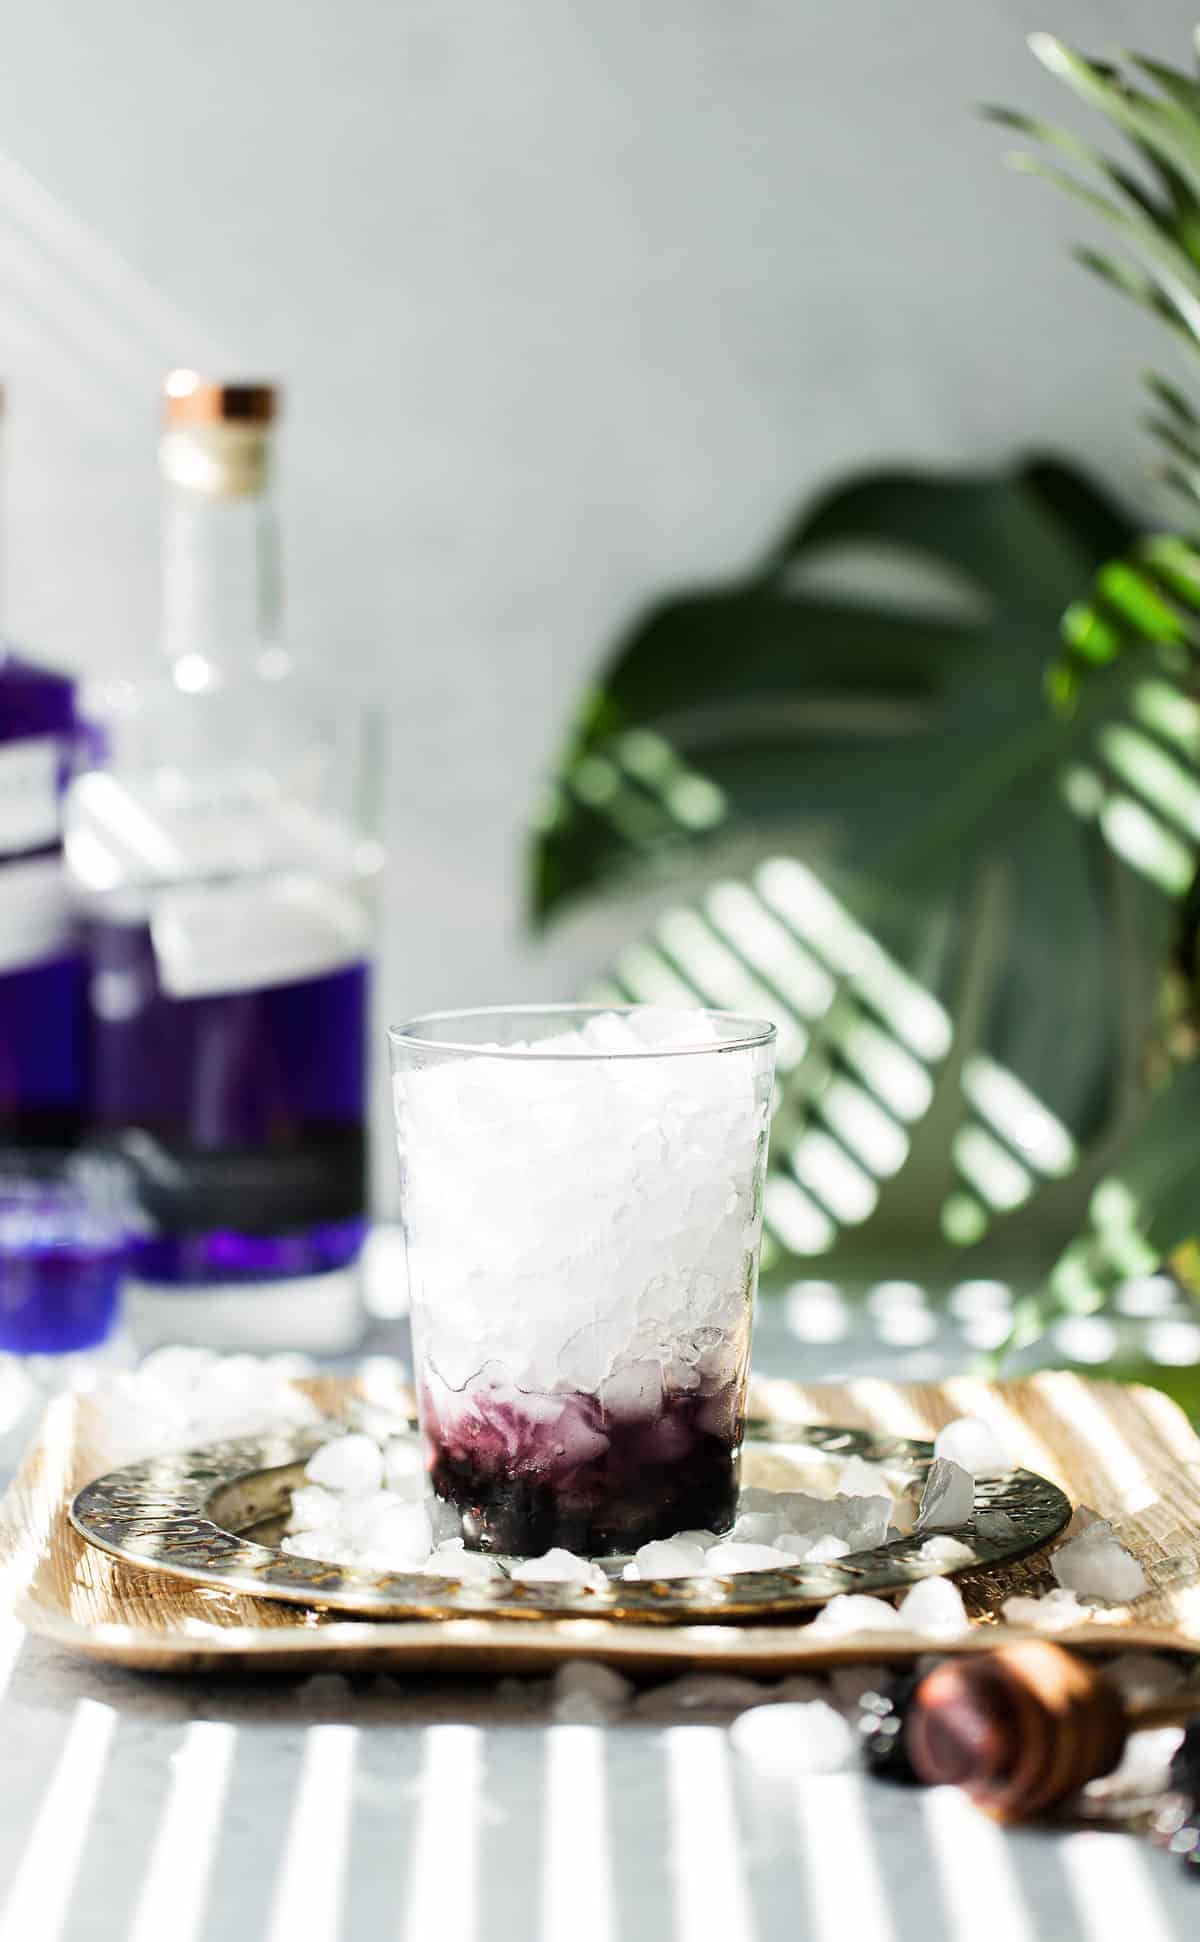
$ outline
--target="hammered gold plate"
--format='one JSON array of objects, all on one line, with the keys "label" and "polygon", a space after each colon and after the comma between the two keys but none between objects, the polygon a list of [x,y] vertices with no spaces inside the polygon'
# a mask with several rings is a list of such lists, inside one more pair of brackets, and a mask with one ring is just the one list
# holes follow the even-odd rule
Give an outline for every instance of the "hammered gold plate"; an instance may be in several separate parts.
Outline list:
[{"label": "hammered gold plate", "polygon": [[[531,1673],[581,1655],[645,1674],[691,1669],[740,1670],[765,1676],[863,1658],[897,1660],[929,1651],[928,1637],[892,1629],[860,1639],[815,1634],[806,1622],[665,1624],[600,1616],[536,1615],[524,1622],[486,1614],[388,1620],[347,1619],[328,1611],[185,1581],[121,1561],[84,1542],[69,1521],[68,1504],[86,1483],[114,1467],[115,1453],[88,1403],[65,1397],[53,1404],[0,1511],[0,1596],[33,1631],[71,1651],[129,1666],[184,1673],[292,1670]],[[790,1425],[849,1425],[877,1437],[926,1438],[957,1414],[991,1415],[1022,1464],[1110,1518],[1147,1573],[1152,1588],[1144,1598],[1059,1635],[1065,1642],[1113,1650],[1128,1643],[1200,1651],[1200,1445],[1179,1409],[1158,1392],[1052,1373],[1022,1383],[992,1386],[964,1378],[941,1385],[906,1387],[876,1380],[820,1388],[773,1380],[755,1386],[754,1412]],[[1000,1602],[1013,1591],[1044,1590],[1051,1582],[1045,1552],[966,1574],[958,1582],[971,1611],[990,1622],[938,1649],[976,1649],[1010,1632],[993,1621]],[[352,1384],[330,1381],[309,1386],[325,1413],[343,1415],[355,1392]]]},{"label": "hammered gold plate", "polygon": [[[70,1520],[81,1537],[122,1561],[200,1584],[376,1620],[478,1617],[527,1621],[570,1616],[647,1624],[716,1623],[786,1618],[847,1592],[875,1594],[906,1590],[924,1576],[947,1575],[947,1565],[921,1555],[928,1531],[826,1563],[800,1562],[771,1571],[627,1582],[614,1559],[604,1588],[522,1581],[504,1575],[482,1581],[347,1568],[287,1553],[277,1543],[308,1457],[344,1425],[327,1422],[152,1458],[106,1474],[85,1486],[70,1505]],[[885,1436],[839,1425],[803,1425],[750,1417],[743,1454],[744,1480],[800,1490],[853,1457],[883,1467],[919,1494],[934,1454],[929,1441]],[[1069,1521],[1071,1503],[1057,1486],[1025,1469],[976,1481],[973,1519],[940,1532],[958,1541],[966,1557],[954,1570],[998,1566],[1047,1542]],[[987,1514],[1003,1514],[1005,1535],[986,1535]],[[416,1441],[415,1421],[405,1431]]]}]

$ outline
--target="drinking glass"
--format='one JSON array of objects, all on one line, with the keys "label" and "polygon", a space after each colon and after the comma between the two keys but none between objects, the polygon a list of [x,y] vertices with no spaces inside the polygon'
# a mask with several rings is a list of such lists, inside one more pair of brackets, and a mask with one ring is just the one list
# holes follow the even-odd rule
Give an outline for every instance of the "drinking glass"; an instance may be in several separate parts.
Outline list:
[{"label": "drinking glass", "polygon": [[390,1033],[419,1412],[433,1491],[459,1511],[468,1544],[524,1556],[560,1546],[591,1555],[626,1551],[686,1529],[726,1530],[735,1516],[774,1065],[774,1028],[769,1022],[710,1011],[564,1006],[479,1010],[426,1016]]}]

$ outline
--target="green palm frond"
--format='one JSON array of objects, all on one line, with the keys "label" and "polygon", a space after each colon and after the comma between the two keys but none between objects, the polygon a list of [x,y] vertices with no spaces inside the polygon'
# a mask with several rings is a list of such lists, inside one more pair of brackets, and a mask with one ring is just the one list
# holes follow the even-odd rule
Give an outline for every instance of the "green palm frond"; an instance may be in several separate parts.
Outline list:
[{"label": "green palm frond", "polygon": [[[1081,247],[1074,253],[1086,267],[1168,327],[1193,352],[1200,351],[1200,83],[1190,74],[1135,53],[1123,55],[1119,64],[1092,60],[1048,34],[1033,34],[1029,43],[1036,57],[1085,104],[1105,117],[1129,145],[1132,165],[1114,159],[1071,130],[1006,108],[986,108],[985,114],[1039,146],[1011,154],[1010,165],[1052,182],[1115,231],[1126,253]],[[1200,443],[1189,436],[1197,415],[1168,380],[1152,374],[1147,380],[1159,404],[1168,404],[1168,420],[1156,412],[1149,424],[1167,452],[1159,476],[1195,508],[1200,499]]]}]

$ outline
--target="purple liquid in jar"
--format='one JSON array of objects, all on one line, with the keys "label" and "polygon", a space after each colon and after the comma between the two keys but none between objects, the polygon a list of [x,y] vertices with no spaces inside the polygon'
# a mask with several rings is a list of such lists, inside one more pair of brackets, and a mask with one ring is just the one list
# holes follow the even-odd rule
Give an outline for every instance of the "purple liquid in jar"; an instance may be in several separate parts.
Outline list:
[{"label": "purple liquid in jar", "polygon": [[58,1356],[96,1348],[106,1341],[116,1325],[126,1261],[126,1201],[123,1177],[111,1164],[71,1154],[9,1150],[0,1163],[0,1352],[23,1356]]},{"label": "purple liquid in jar", "polygon": [[346,1266],[357,1257],[366,1234],[365,1066],[368,968],[359,962],[324,975],[252,990],[177,999],[161,991],[149,926],[92,920],[85,931],[90,983],[90,1085],[93,1126],[134,1168],[137,1193],[155,1231],[133,1242],[134,1272],[161,1283],[255,1282],[319,1274]]}]

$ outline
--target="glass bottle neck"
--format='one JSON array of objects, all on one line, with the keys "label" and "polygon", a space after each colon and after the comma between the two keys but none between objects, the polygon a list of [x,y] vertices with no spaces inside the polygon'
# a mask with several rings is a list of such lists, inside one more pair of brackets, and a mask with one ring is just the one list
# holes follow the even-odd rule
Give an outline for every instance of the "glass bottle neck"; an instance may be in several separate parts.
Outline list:
[{"label": "glass bottle neck", "polygon": [[180,481],[167,473],[163,514],[162,641],[179,686],[196,692],[247,674],[270,676],[285,673],[288,661],[281,641],[277,527],[273,499],[265,479],[256,490],[215,491]]}]

